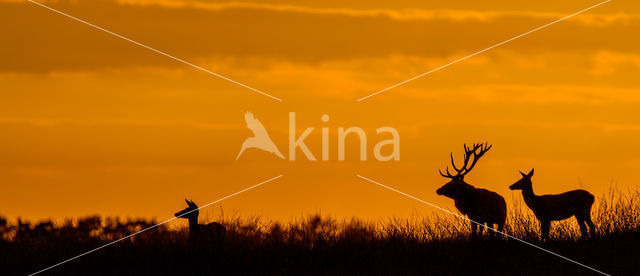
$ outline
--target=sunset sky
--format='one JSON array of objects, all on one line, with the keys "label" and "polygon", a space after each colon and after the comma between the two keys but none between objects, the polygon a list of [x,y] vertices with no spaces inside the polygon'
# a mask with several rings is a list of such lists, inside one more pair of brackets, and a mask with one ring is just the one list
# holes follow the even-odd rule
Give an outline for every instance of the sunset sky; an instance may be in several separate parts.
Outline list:
[{"label": "sunset sky", "polygon": [[[0,0],[0,215],[32,219],[77,217],[91,214],[152,217],[163,220],[185,207],[185,196],[202,205],[281,174],[281,178],[201,211],[210,218],[220,214],[259,215],[281,221],[315,212],[370,220],[434,212],[430,207],[357,178],[356,173],[453,211],[453,201],[435,194],[435,190],[447,181],[437,173],[449,164],[449,151],[461,158],[462,144],[486,141],[494,145],[466,178],[470,184],[498,192],[509,201],[522,195],[507,189],[523,172],[535,167],[534,190],[540,194],[583,188],[600,197],[614,182],[620,189],[636,188],[640,181],[640,3],[617,0],[358,103],[362,97],[595,4],[600,1],[375,1],[214,1],[162,0],[38,1],[56,9],[283,99],[279,102],[28,2]],[[262,122],[281,151],[288,157],[288,113],[296,112],[297,130],[315,127],[306,143],[317,158],[321,155],[321,127],[330,130],[330,161],[308,161],[298,152],[296,162],[254,149],[235,160],[243,140],[251,135],[244,122],[244,112],[251,111]],[[391,126],[400,132],[400,161],[377,162],[372,153],[374,144],[389,137],[376,135],[376,127]],[[337,128],[359,126],[367,132],[369,161],[359,161],[357,140],[348,140],[346,161],[337,162]],[[326,124],[320,119],[324,113],[331,117]]]}]

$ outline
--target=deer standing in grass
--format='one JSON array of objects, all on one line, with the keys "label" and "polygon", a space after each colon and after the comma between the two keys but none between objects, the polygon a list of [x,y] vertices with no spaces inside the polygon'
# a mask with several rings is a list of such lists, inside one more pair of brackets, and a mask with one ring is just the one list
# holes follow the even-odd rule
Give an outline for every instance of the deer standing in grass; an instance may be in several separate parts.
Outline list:
[{"label": "deer standing in grass", "polygon": [[[436,191],[438,195],[442,195],[450,198],[454,200],[456,208],[463,214],[468,216],[471,221],[472,237],[476,237],[478,224],[481,225],[478,235],[482,235],[485,223],[487,227],[493,228],[494,224],[497,225],[497,230],[502,232],[506,219],[507,210],[504,198],[495,192],[484,189],[480,189],[466,183],[464,180],[465,175],[471,171],[477,162],[492,146],[486,144],[475,144],[471,147],[464,146],[465,152],[463,165],[460,170],[456,166],[453,157],[453,153],[450,154],[452,167],[457,172],[456,176],[451,174],[447,165],[446,174],[439,171],[442,176],[451,180]],[[469,161],[473,156],[473,161],[469,166]],[[494,234],[490,229],[489,233]]]},{"label": "deer standing in grass", "polygon": [[215,241],[220,241],[224,240],[226,230],[224,226],[220,223],[214,222],[207,224],[198,224],[199,209],[197,205],[192,201],[185,199],[188,207],[181,211],[175,213],[175,217],[188,219],[189,231],[189,240],[194,241],[208,239]]},{"label": "deer standing in grass", "polygon": [[520,172],[523,178],[510,186],[510,190],[522,190],[522,195],[527,206],[532,210],[539,221],[541,226],[541,238],[544,240],[548,239],[551,221],[563,220],[575,216],[578,222],[580,229],[582,239],[586,238],[588,225],[592,238],[595,234],[595,226],[591,219],[591,208],[594,202],[594,196],[587,191],[580,189],[554,195],[543,195],[539,196],[533,193],[531,178],[534,172],[534,168],[527,174]]}]

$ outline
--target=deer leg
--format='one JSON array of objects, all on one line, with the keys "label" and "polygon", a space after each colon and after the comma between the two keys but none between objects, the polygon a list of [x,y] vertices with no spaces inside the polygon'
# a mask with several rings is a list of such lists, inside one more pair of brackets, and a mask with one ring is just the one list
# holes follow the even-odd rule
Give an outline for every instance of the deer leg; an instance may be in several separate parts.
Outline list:
[{"label": "deer leg", "polygon": [[490,237],[493,237],[494,235],[493,229],[492,231],[491,228],[493,228],[493,224],[488,222],[484,225],[486,225],[486,229],[488,234],[489,234]]},{"label": "deer leg", "polygon": [[550,221],[540,221],[541,227],[541,238],[543,241],[548,240],[549,233],[550,229]]},{"label": "deer leg", "polygon": [[493,237],[497,236],[498,233],[494,230],[490,229],[492,228],[495,229],[493,223],[487,223],[487,227],[488,227],[487,231],[489,232],[491,237],[493,238]]},{"label": "deer leg", "polygon": [[595,225],[591,219],[589,214],[589,216],[586,216],[585,220],[588,226],[589,226],[590,234],[590,235],[592,238],[595,237],[596,233]]},{"label": "deer leg", "polygon": [[585,220],[582,216],[578,216],[577,214],[576,218],[578,222],[580,229],[581,235],[581,239],[585,239],[587,234],[587,227],[585,221]]},{"label": "deer leg", "polygon": [[495,234],[499,235],[498,236],[502,238],[503,236],[502,232],[503,233],[504,233],[503,228],[504,230],[504,224],[497,224],[498,226],[497,225],[497,230],[500,232]]},{"label": "deer leg", "polygon": [[485,229],[485,228],[484,224],[479,224],[481,225],[478,225],[479,230],[477,231],[479,232],[478,236],[481,237],[482,237],[483,232]]},{"label": "deer leg", "polygon": [[587,226],[589,227],[590,233],[589,233],[591,237],[595,237],[595,226],[592,220],[591,221],[590,212],[588,211],[578,216],[576,214],[576,218],[579,220],[579,224],[582,220],[582,224],[580,225],[582,236],[582,238],[586,238],[587,230]]},{"label": "deer leg", "polygon": [[471,222],[472,238],[475,238],[476,236],[477,229],[477,225],[475,223]]}]

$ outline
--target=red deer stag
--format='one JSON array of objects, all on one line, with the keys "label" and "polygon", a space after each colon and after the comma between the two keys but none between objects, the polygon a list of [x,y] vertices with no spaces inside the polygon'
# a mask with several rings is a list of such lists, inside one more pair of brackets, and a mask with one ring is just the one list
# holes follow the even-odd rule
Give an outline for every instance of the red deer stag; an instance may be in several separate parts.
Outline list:
[{"label": "red deer stag", "polygon": [[[468,216],[471,222],[472,237],[476,237],[477,227],[477,223],[482,225],[479,235],[482,235],[484,228],[483,224],[494,229],[492,225],[497,224],[497,230],[502,232],[506,219],[507,210],[505,201],[503,197],[496,193],[485,189],[480,189],[468,184],[464,180],[464,176],[472,170],[476,163],[492,146],[486,144],[475,144],[471,147],[464,146],[465,152],[463,165],[460,170],[456,166],[453,157],[453,153],[450,154],[452,167],[458,173],[452,176],[447,166],[446,171],[446,175],[439,171],[441,176],[452,179],[437,190],[437,194],[446,196],[454,200],[456,208],[463,214]],[[473,157],[473,162],[469,165],[470,158]],[[492,234],[494,232],[488,231]]]},{"label": "red deer stag", "polygon": [[588,224],[591,236],[595,236],[595,226],[590,217],[592,204],[594,203],[594,196],[587,191],[583,190],[575,190],[555,195],[543,195],[539,196],[533,193],[531,178],[534,172],[534,168],[527,174],[520,172],[523,178],[510,186],[510,190],[522,190],[522,195],[527,206],[532,210],[539,221],[541,226],[541,238],[544,240],[548,239],[551,221],[563,220],[575,216],[578,222],[581,232],[582,238],[586,238]]},{"label": "red deer stag", "polygon": [[197,205],[192,201],[185,199],[188,207],[181,211],[175,213],[175,217],[180,218],[184,218],[188,219],[189,227],[189,240],[192,241],[204,240],[204,239],[216,241],[220,241],[224,240],[226,230],[224,226],[220,223],[214,222],[207,224],[198,224],[199,209]]}]

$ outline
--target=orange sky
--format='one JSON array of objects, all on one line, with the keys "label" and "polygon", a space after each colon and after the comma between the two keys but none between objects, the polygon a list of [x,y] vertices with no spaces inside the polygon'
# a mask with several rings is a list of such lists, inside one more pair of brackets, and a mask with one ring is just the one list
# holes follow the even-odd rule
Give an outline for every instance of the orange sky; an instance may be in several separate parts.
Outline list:
[{"label": "orange sky", "polygon": [[[284,177],[216,205],[204,214],[215,217],[222,206],[226,214],[259,215],[282,220],[312,212],[372,219],[432,212],[431,208],[356,178],[357,173],[449,209],[454,202],[434,194],[445,181],[436,171],[448,165],[448,152],[459,154],[463,143],[487,141],[495,145],[467,178],[470,184],[496,191],[509,200],[518,194],[507,189],[519,176],[517,171],[535,168],[534,189],[539,193],[553,193],[581,187],[601,196],[613,180],[620,188],[636,187],[640,165],[640,97],[637,81],[640,70],[640,5],[618,0],[359,103],[356,99],[597,3],[593,1],[482,1],[392,1],[248,1],[229,3],[222,1],[101,1],[48,1],[47,5],[282,98],[280,103],[37,6],[23,1],[0,1],[0,134],[0,213],[11,218],[75,217],[90,214],[155,217],[165,219],[184,206],[183,197],[189,197],[201,205],[278,175]],[[330,162],[288,161],[258,150],[248,151],[236,162],[241,143],[251,133],[244,127],[244,111],[251,111],[261,120],[280,149],[288,156],[288,112],[297,112],[298,128],[317,127],[306,142],[316,156],[320,156],[320,127],[330,128]],[[361,126],[368,133],[370,161],[358,162],[355,141],[348,141],[346,162],[337,161],[337,127]],[[391,126],[400,132],[401,161],[381,162],[371,158],[374,143],[387,138],[375,135],[376,127]],[[320,120],[322,114],[331,115],[328,124]]]}]

